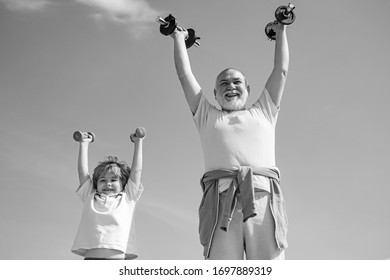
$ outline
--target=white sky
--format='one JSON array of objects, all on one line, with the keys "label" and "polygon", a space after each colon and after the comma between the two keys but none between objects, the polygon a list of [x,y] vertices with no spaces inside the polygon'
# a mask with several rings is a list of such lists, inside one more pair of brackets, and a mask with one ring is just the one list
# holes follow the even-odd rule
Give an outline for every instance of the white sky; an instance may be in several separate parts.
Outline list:
[{"label": "white sky", "polygon": [[[240,69],[247,75],[251,88],[250,103],[257,99],[272,69],[274,43],[266,41],[264,26],[274,19],[273,12],[283,1],[234,0],[86,1],[12,1],[0,0],[0,174],[2,181],[0,192],[0,259],[81,259],[70,252],[81,214],[81,205],[74,193],[77,187],[77,161],[78,145],[71,139],[74,130],[93,131],[97,138],[90,148],[90,170],[110,154],[131,163],[133,147],[128,136],[139,126],[145,127],[148,133],[144,145],[144,163],[143,182],[145,191],[137,207],[136,218],[140,259],[202,259],[202,250],[197,233],[198,219],[197,211],[201,197],[199,180],[203,172],[203,160],[198,136],[174,70],[172,39],[159,34],[155,16],[173,14],[183,27],[194,27],[201,39],[201,47],[189,49],[194,74],[212,101],[215,76],[228,65]],[[385,0],[363,1],[309,1],[295,0],[297,20],[288,30],[290,50],[290,69],[277,127],[277,163],[282,173],[282,183],[290,222],[288,240],[287,259],[385,259],[390,257],[390,187],[387,178],[389,163],[389,51],[390,47],[389,24],[390,2]]]}]

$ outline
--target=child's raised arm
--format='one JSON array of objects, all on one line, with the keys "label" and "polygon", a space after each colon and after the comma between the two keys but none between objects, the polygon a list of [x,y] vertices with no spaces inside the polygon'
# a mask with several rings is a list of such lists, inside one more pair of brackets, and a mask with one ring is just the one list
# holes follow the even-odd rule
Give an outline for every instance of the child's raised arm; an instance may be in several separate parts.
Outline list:
[{"label": "child's raised arm", "polygon": [[142,145],[144,137],[144,135],[141,137],[138,136],[136,132],[130,135],[131,140],[134,144],[134,146],[133,159],[131,167],[130,178],[134,183],[137,187],[140,183],[141,179],[142,168],[143,162],[143,154]]},{"label": "child's raised arm", "polygon": [[86,139],[82,139],[79,143],[78,165],[78,172],[80,185],[83,184],[89,175],[88,160],[88,154],[89,144],[91,140],[92,139],[88,138]]},{"label": "child's raised arm", "polygon": [[86,179],[89,174],[88,167],[88,156],[89,142],[91,141],[85,140],[84,140],[79,143],[78,166],[78,172],[80,185],[84,183]]},{"label": "child's raised arm", "polygon": [[176,71],[185,95],[188,104],[192,113],[195,114],[199,104],[202,92],[201,88],[192,72],[189,58],[187,50],[185,43],[185,39],[188,34],[186,30],[178,26],[171,35],[174,40],[174,59]]},{"label": "child's raised arm", "polygon": [[78,166],[78,172],[80,185],[82,185],[86,180],[89,175],[88,166],[88,153],[89,143],[93,142],[95,138],[95,135],[91,132],[87,132],[75,131],[73,135],[73,139],[77,142],[79,142]]},{"label": "child's raised arm", "polygon": [[281,101],[287,77],[288,70],[289,64],[289,51],[287,38],[286,31],[286,25],[277,24],[273,27],[276,33],[275,45],[274,62],[274,67],[272,73],[268,79],[265,87],[268,91],[274,103],[278,107]]}]

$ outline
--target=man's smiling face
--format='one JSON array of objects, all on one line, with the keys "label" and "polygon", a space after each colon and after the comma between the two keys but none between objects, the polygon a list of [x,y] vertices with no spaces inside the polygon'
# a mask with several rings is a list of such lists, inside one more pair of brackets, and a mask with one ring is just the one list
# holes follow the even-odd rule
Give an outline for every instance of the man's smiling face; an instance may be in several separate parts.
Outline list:
[{"label": "man's smiling face", "polygon": [[215,97],[217,101],[223,110],[231,112],[244,109],[246,104],[247,99],[249,94],[249,87],[244,76],[240,71],[233,69],[228,69],[221,72],[218,76],[216,81],[216,85],[214,91]]}]

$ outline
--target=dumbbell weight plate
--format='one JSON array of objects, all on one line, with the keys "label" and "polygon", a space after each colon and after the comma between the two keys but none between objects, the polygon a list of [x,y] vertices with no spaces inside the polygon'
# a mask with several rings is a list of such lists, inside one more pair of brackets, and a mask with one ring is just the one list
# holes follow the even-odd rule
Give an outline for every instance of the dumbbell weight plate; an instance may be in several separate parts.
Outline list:
[{"label": "dumbbell weight plate", "polygon": [[91,143],[94,142],[95,138],[95,137],[94,133],[90,132],[87,132],[88,135],[92,138]]},{"label": "dumbbell weight plate", "polygon": [[292,11],[289,11],[289,7],[287,6],[281,6],[277,8],[275,12],[275,18],[278,19],[276,20],[282,24],[287,25],[288,25],[292,24],[295,20],[295,13],[290,9]]},{"label": "dumbbell weight plate", "polygon": [[82,132],[80,131],[75,131],[73,135],[73,139],[78,142],[80,142],[82,138]]},{"label": "dumbbell weight plate", "polygon": [[265,32],[267,36],[270,40],[275,40],[276,38],[276,32],[272,29],[274,28],[272,28],[275,23],[276,22],[271,22],[267,24],[265,28]]},{"label": "dumbbell weight plate", "polygon": [[140,127],[136,129],[135,133],[137,137],[141,138],[145,137],[146,133],[146,129],[142,127]]},{"label": "dumbbell weight plate", "polygon": [[170,14],[164,19],[168,24],[166,25],[161,24],[160,27],[160,33],[166,36],[167,36],[173,33],[177,26],[177,22],[175,18]]},{"label": "dumbbell weight plate", "polygon": [[197,39],[201,39],[198,37],[196,37],[194,29],[190,28],[188,29],[187,30],[188,34],[188,38],[185,40],[186,46],[187,49],[194,45]]}]

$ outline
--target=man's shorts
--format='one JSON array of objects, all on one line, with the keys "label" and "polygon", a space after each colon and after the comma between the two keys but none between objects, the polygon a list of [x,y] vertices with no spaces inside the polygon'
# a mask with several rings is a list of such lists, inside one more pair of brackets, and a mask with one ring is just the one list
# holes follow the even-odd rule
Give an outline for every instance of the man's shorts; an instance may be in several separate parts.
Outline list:
[{"label": "man's shorts", "polygon": [[[255,195],[255,207],[257,215],[248,219],[244,224],[243,219],[241,200],[238,195],[237,202],[228,231],[226,232],[220,229],[221,215],[219,215],[218,224],[214,234],[208,259],[217,260],[240,260],[244,259],[251,260],[285,260],[284,250],[278,249],[275,237],[275,222],[270,207],[270,193],[256,188]],[[226,195],[226,191],[220,193],[219,212],[221,214]]]}]

